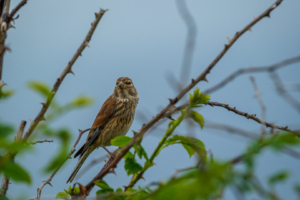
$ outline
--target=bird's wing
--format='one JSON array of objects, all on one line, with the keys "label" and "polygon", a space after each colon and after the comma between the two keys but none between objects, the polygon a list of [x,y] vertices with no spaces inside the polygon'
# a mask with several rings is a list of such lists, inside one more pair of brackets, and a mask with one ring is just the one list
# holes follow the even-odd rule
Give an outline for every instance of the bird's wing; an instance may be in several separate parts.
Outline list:
[{"label": "bird's wing", "polygon": [[95,120],[87,138],[86,142],[80,150],[76,153],[74,157],[76,157],[80,154],[84,153],[86,150],[94,141],[100,134],[102,130],[111,117],[114,113],[116,109],[116,102],[113,98],[112,100],[111,95],[104,103],[101,108]]}]

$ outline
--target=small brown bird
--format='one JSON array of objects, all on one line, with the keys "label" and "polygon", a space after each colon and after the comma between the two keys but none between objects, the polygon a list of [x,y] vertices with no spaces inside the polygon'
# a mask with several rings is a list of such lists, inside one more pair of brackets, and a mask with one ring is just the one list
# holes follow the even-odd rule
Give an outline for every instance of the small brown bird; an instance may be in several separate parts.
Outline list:
[{"label": "small brown bird", "polygon": [[136,89],[133,84],[131,79],[127,77],[121,77],[117,79],[115,88],[113,92],[104,103],[101,108],[91,128],[88,136],[85,143],[77,152],[74,157],[75,159],[79,154],[80,156],[79,160],[67,182],[72,182],[82,165],[91,152],[97,148],[102,147],[110,153],[105,147],[111,145],[110,140],[118,136],[125,135],[128,131],[133,121],[135,113],[135,110],[139,100],[138,93]]}]

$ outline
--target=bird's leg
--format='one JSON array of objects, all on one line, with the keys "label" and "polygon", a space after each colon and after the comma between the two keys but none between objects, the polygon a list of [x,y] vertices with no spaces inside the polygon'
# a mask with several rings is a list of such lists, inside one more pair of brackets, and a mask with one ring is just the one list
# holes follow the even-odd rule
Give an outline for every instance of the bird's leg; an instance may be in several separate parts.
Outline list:
[{"label": "bird's leg", "polygon": [[111,153],[106,147],[102,145],[101,147],[105,150],[106,150],[109,155],[114,159],[115,159],[115,157],[114,153]]}]

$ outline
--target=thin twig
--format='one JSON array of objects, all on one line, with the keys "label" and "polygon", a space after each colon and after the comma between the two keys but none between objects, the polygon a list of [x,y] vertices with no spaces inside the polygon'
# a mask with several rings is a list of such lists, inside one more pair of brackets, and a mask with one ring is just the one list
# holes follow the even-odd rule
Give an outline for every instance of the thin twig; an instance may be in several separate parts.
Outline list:
[{"label": "thin twig", "polygon": [[216,102],[211,102],[210,100],[207,104],[213,107],[214,106],[223,107],[227,109],[229,111],[231,111],[239,115],[246,117],[247,119],[251,119],[261,124],[267,126],[265,127],[269,127],[286,131],[293,133],[298,136],[300,136],[300,133],[297,132],[288,128],[288,126],[283,127],[263,121],[257,117],[256,118],[256,114],[250,114],[237,110],[236,107],[231,107],[227,104],[224,103],[224,104]]},{"label": "thin twig", "polygon": [[58,90],[60,85],[68,73],[69,73],[73,74],[72,67],[75,62],[77,59],[81,54],[86,47],[89,46],[89,42],[100,20],[106,11],[106,10],[101,9],[99,13],[95,13],[96,18],[94,22],[91,23],[91,27],[88,33],[79,47],[71,59],[68,63],[55,83],[45,103],[41,104],[43,105],[39,113],[31,123],[28,129],[25,134],[24,139],[27,140],[31,135],[41,120],[44,119],[44,116],[54,97]]},{"label": "thin twig", "polygon": [[[216,102],[208,101],[207,104],[213,107],[216,106],[225,108],[229,111],[231,111],[239,115],[246,117],[247,119],[251,119],[267,127],[270,127],[274,129],[277,129],[291,132],[299,136],[300,136],[300,133],[296,131],[289,129],[288,130],[288,126],[282,127],[283,126],[278,126],[274,124],[269,123],[262,120],[257,117],[256,118],[256,114],[250,114],[237,110],[236,107],[231,107],[227,104],[224,103],[224,104]],[[163,115],[163,117],[165,117],[170,118],[172,114],[176,112],[185,108],[188,104],[184,104],[177,107],[173,106],[170,110]]]},{"label": "thin twig", "polygon": [[81,138],[84,133],[90,130],[90,128],[84,130],[80,130],[79,128],[79,135],[76,141],[73,146],[74,149],[78,143],[79,142]]},{"label": "thin twig", "polygon": [[43,181],[43,182],[39,188],[37,190],[37,198],[36,196],[35,200],[40,200],[41,196],[41,194],[43,187],[47,184],[49,184],[52,188],[52,186],[51,182],[53,178],[65,162],[70,158],[72,157],[70,156],[74,153],[75,149],[73,147],[66,158],[51,175],[47,180]]},{"label": "thin twig", "polygon": [[34,145],[38,143],[42,143],[49,142],[50,143],[54,141],[52,140],[44,140],[40,141],[31,142],[28,144]]},{"label": "thin twig", "polygon": [[279,95],[287,101],[292,107],[296,108],[299,113],[300,113],[300,103],[294,98],[286,91],[282,82],[280,78],[277,73],[273,72],[271,74],[271,79],[272,79],[275,86],[276,86],[276,90],[278,91]]},{"label": "thin twig", "polygon": [[11,21],[12,20],[13,20],[14,15],[16,14],[19,9],[27,3],[27,0],[22,0],[11,12],[9,15]]},{"label": "thin twig", "polygon": [[204,91],[205,94],[210,94],[223,87],[234,79],[240,75],[249,73],[266,72],[271,72],[297,62],[300,62],[300,56],[295,56],[297,57],[290,58],[286,60],[284,60],[278,63],[276,63],[270,66],[256,67],[252,67],[241,69],[238,70],[233,73],[227,77],[222,81],[216,85]]},{"label": "thin twig", "polygon": [[[261,109],[262,113],[262,121],[266,121],[266,107],[263,101],[259,90],[255,80],[253,76],[251,76],[250,79],[253,85],[255,92],[254,97],[258,99]],[[266,130],[264,125],[262,125],[261,127],[261,131],[262,137],[266,132]]]},{"label": "thin twig", "polygon": [[187,28],[187,33],[185,46],[183,58],[181,68],[181,84],[179,85],[185,85],[188,80],[189,74],[190,76],[190,72],[192,61],[193,55],[195,47],[197,34],[197,30],[196,23],[193,17],[189,11],[187,7],[186,2],[185,0],[175,0],[178,12],[185,24]]},{"label": "thin twig", "polygon": [[196,169],[200,167],[197,165],[195,166],[193,166],[180,169],[177,169],[173,175],[171,179],[175,179],[178,174],[182,172],[188,171],[192,169]]},{"label": "thin twig", "polygon": [[[100,180],[109,172],[111,168],[115,168],[117,164],[121,159],[129,150],[136,142],[138,142],[151,127],[162,118],[165,113],[169,111],[169,109],[173,106],[189,91],[198,83],[206,80],[206,76],[210,71],[218,62],[239,37],[264,17],[269,17],[271,11],[275,9],[283,0],[277,0],[274,4],[247,25],[240,31],[235,34],[235,35],[224,48],[219,54],[205,70],[197,78],[192,80],[192,82],[179,93],[174,99],[170,99],[170,103],[163,109],[154,117],[140,129],[127,146],[123,148],[123,149],[115,158],[113,162],[112,162],[101,172],[92,180],[84,187],[89,191],[95,184],[95,180]],[[76,198],[78,197],[73,197]]]},{"label": "thin twig", "polygon": [[[255,140],[259,140],[260,138],[260,136],[259,135],[254,133],[250,133],[244,130],[231,126],[224,124],[216,123],[206,122],[205,127],[206,128],[216,129],[224,131],[226,131],[231,134],[234,134],[242,136],[249,139]],[[300,159],[300,152],[298,152],[294,150],[287,147],[284,147],[282,151],[284,153],[294,158],[299,159]],[[268,134],[272,134],[273,135],[272,133],[268,133]]]},{"label": "thin twig", "polygon": [[[6,191],[7,192],[10,179],[10,177],[4,176],[3,177],[1,187],[2,191],[0,191],[0,195],[6,195]],[[26,121],[21,121],[21,122],[18,129],[15,139],[15,142],[17,142],[21,140],[22,138],[23,132],[25,128],[26,124]],[[12,153],[11,156],[12,161],[14,161],[14,160],[16,153]]]}]

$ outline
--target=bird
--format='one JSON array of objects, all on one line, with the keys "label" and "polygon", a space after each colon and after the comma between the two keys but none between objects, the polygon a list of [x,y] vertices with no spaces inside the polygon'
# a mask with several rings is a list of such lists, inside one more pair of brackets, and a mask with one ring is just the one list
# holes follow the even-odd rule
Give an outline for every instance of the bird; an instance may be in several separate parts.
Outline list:
[{"label": "bird", "polygon": [[114,138],[118,136],[126,135],[131,126],[134,119],[135,112],[139,99],[138,93],[131,79],[127,77],[121,77],[116,80],[116,85],[113,92],[107,99],[103,104],[100,110],[95,119],[84,144],[77,152],[74,156],[74,158],[80,155],[78,162],[73,171],[67,182],[71,183],[74,179],[79,170],[86,159],[96,148],[103,147],[112,157],[113,155],[104,147],[111,145],[110,141]]}]

